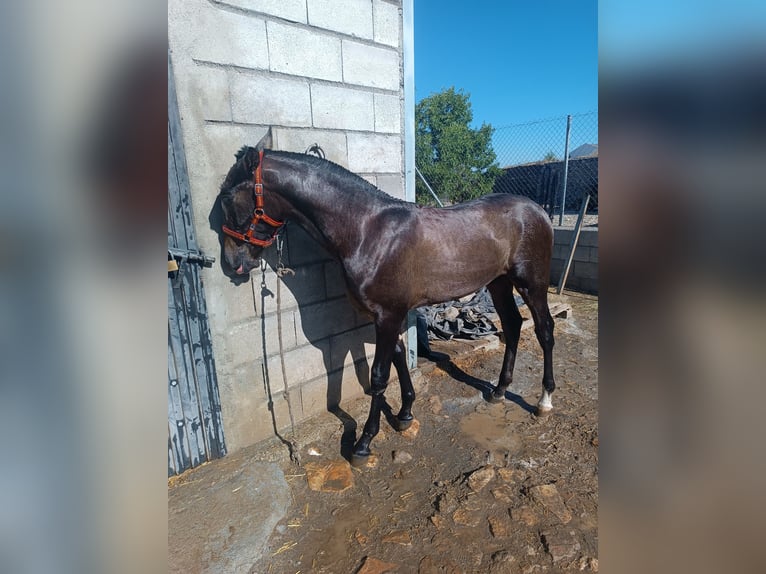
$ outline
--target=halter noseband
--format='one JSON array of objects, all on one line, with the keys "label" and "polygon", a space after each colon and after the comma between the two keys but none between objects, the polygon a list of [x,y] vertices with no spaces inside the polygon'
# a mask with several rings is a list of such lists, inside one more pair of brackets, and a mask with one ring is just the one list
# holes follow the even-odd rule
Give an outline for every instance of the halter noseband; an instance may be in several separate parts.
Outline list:
[{"label": "halter noseband", "polygon": [[[252,219],[248,229],[245,234],[240,233],[224,225],[222,228],[224,233],[230,236],[247,243],[261,247],[268,247],[275,241],[277,234],[284,223],[273,219],[265,214],[263,197],[264,191],[262,180],[261,169],[263,157],[263,150],[259,150],[259,163],[253,173],[254,181],[255,206]],[[274,228],[272,235],[268,239],[262,240],[253,236],[257,226],[261,221]]]}]

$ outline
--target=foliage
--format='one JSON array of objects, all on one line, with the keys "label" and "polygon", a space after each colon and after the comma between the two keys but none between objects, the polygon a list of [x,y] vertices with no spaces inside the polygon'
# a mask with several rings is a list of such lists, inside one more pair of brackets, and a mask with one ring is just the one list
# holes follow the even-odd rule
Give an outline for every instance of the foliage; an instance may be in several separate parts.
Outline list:
[{"label": "foliage", "polygon": [[[456,203],[476,198],[491,192],[495,179],[501,172],[496,163],[496,156],[492,147],[491,139],[494,130],[491,125],[485,123],[478,129],[471,128],[470,124],[473,119],[469,94],[453,87],[427,97],[418,103],[415,110],[416,128],[416,165],[443,201]],[[432,197],[419,177],[417,181],[417,198],[420,203],[433,203]]]},{"label": "foliage", "polygon": [[552,150],[549,150],[542,159],[542,162],[550,162],[559,161],[559,159],[556,155]]}]

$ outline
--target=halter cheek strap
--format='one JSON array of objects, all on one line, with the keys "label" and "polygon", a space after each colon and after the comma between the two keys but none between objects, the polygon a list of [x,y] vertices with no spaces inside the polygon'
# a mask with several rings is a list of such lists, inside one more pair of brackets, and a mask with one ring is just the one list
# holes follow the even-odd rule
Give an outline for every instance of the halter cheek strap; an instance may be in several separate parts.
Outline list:
[{"label": "halter cheek strap", "polygon": [[[259,162],[253,173],[254,181],[255,206],[252,219],[246,233],[242,234],[224,225],[222,229],[225,234],[247,243],[261,247],[268,247],[275,241],[277,233],[284,223],[276,220],[265,214],[264,209],[264,188],[262,182],[262,172],[263,150],[259,150]],[[262,222],[274,228],[273,232],[269,238],[264,240],[256,238],[254,235],[257,225]]]}]

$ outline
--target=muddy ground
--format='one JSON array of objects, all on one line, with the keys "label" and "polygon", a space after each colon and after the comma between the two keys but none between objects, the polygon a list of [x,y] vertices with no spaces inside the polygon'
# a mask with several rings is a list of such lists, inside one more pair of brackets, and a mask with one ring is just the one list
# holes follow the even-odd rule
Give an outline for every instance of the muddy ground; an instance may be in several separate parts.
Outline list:
[{"label": "muddy ground", "polygon": [[[569,302],[573,310],[569,318],[556,320],[554,366],[558,388],[553,397],[554,413],[541,419],[531,413],[540,393],[542,355],[532,329],[523,330],[512,388],[503,404],[489,404],[483,396],[499,375],[503,350],[496,337],[473,343],[452,342],[435,346],[451,358],[435,363],[421,359],[414,412],[418,424],[401,434],[383,420],[381,433],[373,442],[374,457],[365,468],[352,468],[340,455],[344,425],[329,412],[299,426],[296,437],[302,464],[291,463],[285,447],[277,441],[244,450],[172,480],[169,497],[169,568],[173,572],[330,573],[334,574],[392,572],[425,574],[470,572],[511,573],[597,571],[598,441],[597,297],[567,292],[561,296],[551,295],[551,302]],[[271,484],[262,475],[250,479],[258,485],[275,484],[267,499],[279,508],[272,524],[258,518],[232,493],[248,469],[267,462],[279,477]],[[369,404],[366,398],[343,406],[362,428]],[[237,529],[259,528],[259,551],[237,534]],[[386,395],[395,412],[398,407],[398,385],[392,385]],[[210,490],[222,488],[211,508],[196,512],[192,509],[211,502]],[[237,514],[249,514],[245,522]]]}]

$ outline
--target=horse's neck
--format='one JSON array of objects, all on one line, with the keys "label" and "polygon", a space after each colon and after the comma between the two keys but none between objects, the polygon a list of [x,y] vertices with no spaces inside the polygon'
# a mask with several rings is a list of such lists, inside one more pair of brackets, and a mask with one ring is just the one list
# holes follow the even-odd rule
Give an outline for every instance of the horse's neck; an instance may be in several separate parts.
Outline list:
[{"label": "horse's neck", "polygon": [[292,177],[288,180],[280,192],[283,197],[293,207],[294,213],[292,219],[302,227],[329,252],[341,259],[353,252],[361,240],[361,230],[357,224],[365,213],[376,208],[377,203],[383,204],[383,200],[366,193],[355,193],[354,189],[343,184],[342,177],[332,173],[323,173],[311,178]]}]

